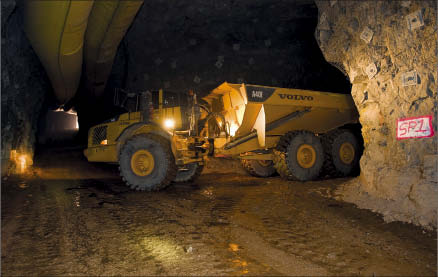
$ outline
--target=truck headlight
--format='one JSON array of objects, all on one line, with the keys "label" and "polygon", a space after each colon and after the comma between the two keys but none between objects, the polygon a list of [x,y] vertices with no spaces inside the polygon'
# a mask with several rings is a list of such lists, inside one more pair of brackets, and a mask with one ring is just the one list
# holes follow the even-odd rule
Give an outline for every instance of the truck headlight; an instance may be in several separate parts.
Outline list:
[{"label": "truck headlight", "polygon": [[175,121],[172,119],[166,119],[164,122],[164,127],[167,129],[173,129],[175,126]]}]

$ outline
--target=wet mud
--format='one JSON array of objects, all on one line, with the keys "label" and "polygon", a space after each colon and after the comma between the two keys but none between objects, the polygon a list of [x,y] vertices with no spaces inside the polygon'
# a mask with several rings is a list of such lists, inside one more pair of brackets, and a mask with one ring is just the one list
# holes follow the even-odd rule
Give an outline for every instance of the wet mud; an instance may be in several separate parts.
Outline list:
[{"label": "wet mud", "polygon": [[[436,232],[397,222],[386,224],[378,214],[356,208],[351,204],[337,201],[330,197],[330,192],[349,179],[337,179],[303,183],[284,181],[278,177],[258,178],[232,173],[223,174],[211,173],[204,174],[194,184],[176,184],[161,192],[147,193],[132,191],[121,182],[114,167],[90,165],[79,156],[64,153],[44,158],[36,163],[40,174],[32,178],[11,178],[2,181],[2,275],[226,275],[309,275],[313,276],[348,275],[436,276],[437,258]],[[65,171],[72,171],[63,178]],[[48,171],[51,175],[41,173]]]}]

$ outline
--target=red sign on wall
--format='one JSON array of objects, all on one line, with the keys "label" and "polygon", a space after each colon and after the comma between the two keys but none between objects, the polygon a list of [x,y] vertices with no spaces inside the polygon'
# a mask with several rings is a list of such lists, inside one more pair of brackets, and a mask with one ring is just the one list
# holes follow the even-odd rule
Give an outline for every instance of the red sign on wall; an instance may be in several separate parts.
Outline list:
[{"label": "red sign on wall", "polygon": [[403,139],[416,138],[425,138],[434,136],[434,132],[432,124],[432,115],[425,116],[406,118],[397,120],[397,139],[399,140]]}]

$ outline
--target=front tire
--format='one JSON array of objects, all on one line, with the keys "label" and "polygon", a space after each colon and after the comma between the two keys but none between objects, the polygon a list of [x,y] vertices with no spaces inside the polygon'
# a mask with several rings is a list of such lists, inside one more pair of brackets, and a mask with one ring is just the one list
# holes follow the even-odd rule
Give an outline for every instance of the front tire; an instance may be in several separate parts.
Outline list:
[{"label": "front tire", "polygon": [[119,159],[119,164],[120,174],[127,185],[133,189],[138,190],[153,191],[162,189],[169,185],[175,178],[177,170],[174,158],[170,148],[169,142],[163,137],[151,134],[139,135],[128,140],[122,148]]}]

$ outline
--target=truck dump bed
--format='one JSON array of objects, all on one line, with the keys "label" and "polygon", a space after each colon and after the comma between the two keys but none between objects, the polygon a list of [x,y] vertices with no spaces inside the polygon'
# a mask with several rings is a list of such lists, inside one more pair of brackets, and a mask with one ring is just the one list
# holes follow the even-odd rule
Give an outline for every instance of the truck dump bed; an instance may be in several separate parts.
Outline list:
[{"label": "truck dump bed", "polygon": [[324,92],[242,84],[231,84],[225,82],[215,89],[207,96],[203,98],[211,105],[213,112],[221,113],[224,117],[228,132],[231,137],[227,139],[228,148],[232,142],[256,133],[258,145],[246,139],[245,143],[250,143],[252,148],[256,147],[265,149],[273,147],[280,136],[290,131],[299,130],[306,130],[318,134],[324,133],[349,123],[358,123],[358,114],[351,95],[347,95]]}]

